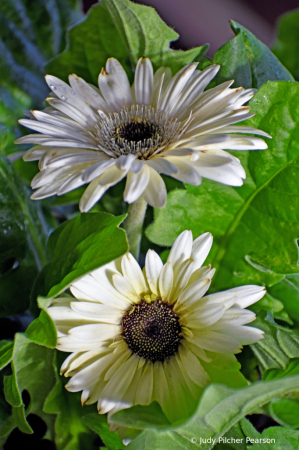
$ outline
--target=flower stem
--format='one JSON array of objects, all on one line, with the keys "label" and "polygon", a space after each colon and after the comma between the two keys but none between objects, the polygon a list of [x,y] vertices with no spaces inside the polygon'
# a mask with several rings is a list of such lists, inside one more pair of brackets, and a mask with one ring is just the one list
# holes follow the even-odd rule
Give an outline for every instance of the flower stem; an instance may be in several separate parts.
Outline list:
[{"label": "flower stem", "polygon": [[130,248],[130,251],[138,262],[139,257],[141,237],[144,219],[147,206],[147,202],[141,196],[137,201],[130,205],[128,209],[128,215],[124,224],[124,229],[126,230],[129,244]]}]

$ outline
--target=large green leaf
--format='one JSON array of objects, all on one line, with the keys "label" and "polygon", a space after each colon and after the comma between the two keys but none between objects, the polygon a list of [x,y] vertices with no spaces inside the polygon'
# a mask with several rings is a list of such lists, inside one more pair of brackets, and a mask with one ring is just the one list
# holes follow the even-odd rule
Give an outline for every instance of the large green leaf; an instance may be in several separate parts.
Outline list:
[{"label": "large green leaf", "polygon": [[248,444],[247,449],[258,450],[271,450],[275,448],[283,450],[297,450],[298,446],[299,438],[299,431],[292,430],[284,427],[270,427],[264,430],[262,434],[256,431],[252,424],[246,419],[241,419],[241,425],[242,429],[246,436],[246,440]]},{"label": "large green leaf", "polygon": [[47,72],[67,81],[68,75],[74,72],[89,82],[96,84],[100,72],[109,57],[114,57],[118,59],[132,80],[132,70],[140,57],[147,56],[151,59],[156,69],[163,65],[170,66],[174,72],[178,71],[181,67],[193,61],[201,59],[208,46],[199,47],[186,51],[169,49],[169,42],[178,39],[177,33],[163,22],[153,8],[136,4],[128,0],[102,0],[100,4],[93,7],[84,21],[69,31],[67,49],[47,65]]},{"label": "large green leaf", "polygon": [[41,101],[47,94],[47,88],[43,79],[44,65],[47,60],[63,50],[65,43],[64,29],[79,20],[80,16],[79,9],[79,2],[75,0],[53,0],[46,2],[42,0],[35,0],[33,9],[31,0],[1,0],[0,11],[0,63],[1,81],[11,86],[15,85],[27,92],[36,100]]},{"label": "large green leaf", "polygon": [[236,35],[242,35],[248,59],[250,64],[252,79],[252,87],[258,88],[267,81],[284,80],[293,80],[291,73],[287,70],[270,50],[267,46],[257,39],[251,32],[241,25],[234,21],[230,21],[232,29]]},{"label": "large green leaf", "polygon": [[268,289],[268,293],[270,294],[273,299],[278,300],[284,304],[285,311],[289,314],[290,317],[298,322],[299,320],[299,274],[291,274],[285,276],[282,280]]},{"label": "large green leaf", "polygon": [[47,228],[39,203],[32,202],[26,189],[16,171],[6,157],[2,156],[0,151],[0,189],[1,193],[0,200],[0,246],[1,250],[0,259],[0,289],[1,293],[0,310],[0,316],[5,316],[25,311],[29,305],[29,296],[32,284],[38,272],[47,261],[47,252],[45,248]]},{"label": "large green leaf", "polygon": [[[261,311],[252,325],[264,331],[264,338],[251,346],[251,348],[259,361],[262,369],[264,371],[272,369],[286,369],[291,358],[299,358],[299,331],[295,330],[291,330],[278,325],[274,321],[271,314]],[[270,379],[275,378],[273,375]],[[268,371],[265,376],[267,378]],[[287,376],[288,372],[284,374]]]},{"label": "large green leaf", "polygon": [[83,416],[83,422],[92,430],[98,434],[108,450],[119,450],[124,448],[124,445],[122,441],[118,436],[117,432],[113,433],[109,431],[109,428],[106,415],[100,415],[97,413],[92,413]]},{"label": "large green leaf", "polygon": [[[8,416],[1,427],[0,434],[0,438],[5,436],[16,426],[25,433],[32,433],[31,428],[25,419],[28,414],[33,413],[41,417],[45,422],[48,428],[48,436],[53,437],[55,416],[49,415],[43,411],[43,407],[45,400],[53,387],[55,383],[54,356],[54,351],[45,347],[37,345],[29,341],[24,335],[16,334],[15,339],[11,364],[12,370],[12,374],[4,377],[4,390],[6,401],[12,406],[12,416]],[[29,393],[30,399],[29,405],[25,411],[21,393],[25,390]]]},{"label": "large green leaf", "polygon": [[[283,395],[289,392],[299,390],[299,374],[291,377],[287,377],[277,381],[261,382],[257,382],[248,387],[237,390],[232,389],[216,384],[212,384],[207,387],[202,396],[196,413],[188,422],[181,427],[175,429],[170,427],[164,431],[152,430],[145,430],[127,446],[128,450],[138,450],[142,449],[151,450],[182,450],[183,447],[186,450],[198,449],[205,450],[210,450],[220,438],[226,434],[232,427],[246,415],[251,413],[270,401],[275,396]],[[130,420],[130,410],[127,410],[127,426],[132,426]],[[122,415],[122,425],[125,421],[125,417]],[[206,439],[210,441],[205,443],[200,439]],[[113,417],[114,420],[118,417],[116,413]],[[149,428],[153,428],[152,423]]]},{"label": "large green leaf", "polygon": [[125,216],[115,217],[107,213],[88,213],[78,215],[73,219],[66,222],[57,228],[50,236],[48,246],[52,254],[52,259],[50,263],[46,265],[40,274],[33,291],[32,297],[34,301],[38,295],[48,295],[49,298],[57,295],[69,286],[71,282],[79,278],[85,274],[123,255],[128,249],[128,245],[125,231],[117,227],[123,220]]},{"label": "large green leaf", "polygon": [[270,286],[282,280],[285,274],[297,274],[299,270],[298,261],[298,248],[296,240],[299,236],[299,224],[298,220],[299,202],[298,168],[299,156],[299,85],[292,82],[270,82],[262,86],[251,102],[252,110],[256,115],[246,123],[272,134],[272,140],[268,141],[269,149],[262,151],[233,152],[240,158],[247,175],[244,186],[235,188],[204,180],[201,186],[195,187],[187,185],[185,190],[179,189],[170,193],[166,207],[162,210],[155,210],[155,221],[146,231],[147,237],[156,244],[170,246],[181,232],[186,229],[191,229],[194,237],[209,230],[214,236],[214,244],[208,260],[217,270],[212,283],[213,291],[253,283]]},{"label": "large green leaf", "polygon": [[277,27],[278,31],[276,40],[273,48],[273,52],[298,81],[299,77],[299,9],[296,9],[285,14],[280,17],[278,21]]},{"label": "large green leaf", "polygon": [[92,413],[95,409],[95,405],[87,406],[82,407],[79,393],[71,393],[66,390],[64,386],[65,382],[63,378],[59,374],[59,367],[62,363],[65,356],[60,352],[56,352],[57,360],[55,374],[56,382],[53,388],[47,397],[43,407],[44,413],[51,415],[55,414],[54,436],[54,440],[58,450],[97,450],[93,443],[96,437],[81,419],[84,414]]}]

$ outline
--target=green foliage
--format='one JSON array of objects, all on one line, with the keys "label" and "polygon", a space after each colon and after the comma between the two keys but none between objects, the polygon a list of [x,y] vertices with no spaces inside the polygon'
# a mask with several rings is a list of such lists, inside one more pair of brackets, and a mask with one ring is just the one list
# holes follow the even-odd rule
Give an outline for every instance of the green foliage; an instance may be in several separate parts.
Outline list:
[{"label": "green foliage", "polygon": [[258,433],[250,422],[246,419],[242,419],[241,424],[242,429],[248,439],[249,444],[247,449],[258,450],[271,450],[276,447],[280,449],[287,450],[296,450],[298,447],[299,432],[297,431],[282,427],[271,427],[264,430],[262,434]]},{"label": "green foliage", "polygon": [[273,52],[293,75],[295,79],[299,80],[299,13],[299,9],[296,9],[285,14],[280,17],[277,24],[277,37],[273,48]]},{"label": "green foliage", "polygon": [[[205,390],[200,400],[196,414],[187,422],[181,427],[176,429],[170,428],[161,431],[150,429],[146,429],[127,446],[128,450],[138,450],[148,448],[152,450],[169,450],[181,450],[182,448],[189,450],[196,448],[193,442],[191,442],[191,437],[196,439],[199,444],[200,438],[205,439],[212,438],[217,442],[219,438],[223,436],[239,421],[246,415],[251,413],[270,401],[274,396],[283,395],[289,392],[299,390],[299,375],[295,375],[278,380],[254,383],[250,386],[242,389],[235,390],[220,385],[214,384],[209,385]],[[201,443],[200,448],[204,450],[209,450],[213,447],[213,443]],[[146,428],[154,428],[153,424],[149,424]],[[131,422],[128,414],[127,427]]]},{"label": "green foliage", "polygon": [[[271,314],[261,311],[252,325],[264,331],[264,338],[251,346],[252,349],[259,361],[262,369],[264,371],[271,369],[286,369],[290,358],[299,358],[299,331],[291,330],[278,325],[274,321]],[[274,376],[268,378],[267,376],[268,372],[266,372],[266,379],[270,379],[277,378]],[[284,371],[283,374],[288,375],[288,371]]]},{"label": "green foliage", "polygon": [[[153,242],[160,245],[171,245],[180,232],[186,229],[191,229],[195,237],[208,230],[213,234],[215,242],[208,260],[217,269],[211,287],[215,291],[245,284],[259,284],[270,286],[282,280],[285,274],[298,274],[298,248],[296,241],[299,235],[299,228],[297,219],[299,191],[298,181],[299,133],[299,111],[297,99],[299,95],[299,88],[297,84],[289,82],[270,82],[263,85],[250,103],[255,116],[247,124],[264,130],[271,134],[273,139],[268,141],[269,150],[263,151],[235,152],[245,168],[247,176],[244,186],[236,188],[222,185],[205,180],[201,186],[195,187],[187,185],[185,190],[177,190],[169,193],[166,208],[155,212],[155,221],[146,231],[147,237]],[[292,204],[288,203],[292,195]]]},{"label": "green foliage", "polygon": [[38,318],[37,318],[30,324],[26,330],[25,335],[29,340],[38,344],[43,345],[49,348],[55,348],[57,343],[57,335],[55,326],[50,317],[47,313],[47,309],[46,309],[50,302],[49,299],[39,297],[38,300],[38,306],[42,309]]},{"label": "green foliage", "polygon": [[34,301],[38,294],[48,295],[48,298],[55,296],[64,290],[75,280],[87,273],[121,256],[128,250],[128,246],[125,232],[117,227],[123,220],[125,216],[115,217],[105,213],[88,213],[78,215],[73,219],[66,222],[57,228],[51,235],[49,239],[48,246],[52,256],[51,262],[43,268],[35,285],[32,297]]},{"label": "green foliage", "polygon": [[[39,415],[47,424],[49,436],[53,436],[53,425],[54,417],[44,413],[43,408],[45,400],[55,383],[55,375],[53,362],[54,354],[53,350],[35,344],[29,341],[24,335],[16,334],[14,344],[11,364],[12,374],[4,377],[4,392],[6,401],[12,406],[12,415],[8,415],[2,425],[0,432],[0,438],[6,436],[11,430],[17,426],[22,432],[31,434],[32,430],[26,420],[26,416],[31,413]],[[25,412],[22,396],[23,389],[27,391],[30,397],[30,402]]]},{"label": "green foliage", "polygon": [[43,79],[44,71],[44,63],[51,58],[64,49],[65,43],[64,30],[80,19],[79,4],[76,0],[69,0],[44,2],[43,0],[35,0],[33,9],[31,0],[14,1],[8,0],[2,0],[0,8],[0,63],[1,81],[10,86],[17,86],[26,92],[36,101],[42,101],[47,94],[47,88]]},{"label": "green foliage", "polygon": [[109,427],[107,421],[107,417],[96,413],[88,414],[83,417],[83,422],[92,430],[98,434],[108,450],[119,450],[125,448],[125,447],[122,441],[118,436],[117,432],[112,433],[109,431]]},{"label": "green foliage", "polygon": [[155,69],[163,65],[171,67],[174,73],[185,65],[195,60],[199,62],[207,49],[207,45],[186,51],[169,49],[169,42],[178,39],[177,33],[166,25],[157,14],[153,8],[136,4],[128,0],[103,0],[100,4],[93,7],[84,21],[69,31],[67,49],[47,65],[47,72],[66,81],[69,74],[73,73],[96,85],[98,76],[107,59],[112,56],[120,61],[131,79],[133,69],[140,57],[145,56],[151,58]]},{"label": "green foliage", "polygon": [[45,248],[47,229],[44,218],[38,203],[33,203],[29,198],[27,190],[23,184],[15,170],[7,158],[1,155],[0,150],[0,208],[1,212],[0,219],[0,246],[1,250],[0,259],[0,287],[1,293],[0,316],[5,316],[22,312],[28,308],[29,304],[29,294],[34,280],[38,272],[47,260],[47,252]]},{"label": "green foliage", "polygon": [[234,80],[234,87],[242,86],[246,88],[258,88],[267,81],[288,80],[293,80],[292,76],[269,49],[267,46],[260,41],[248,30],[237,22],[231,21],[231,27],[236,36],[231,40],[219,48],[214,55],[213,59],[213,63],[221,65],[220,71],[211,83],[211,86],[215,86],[227,80]]}]

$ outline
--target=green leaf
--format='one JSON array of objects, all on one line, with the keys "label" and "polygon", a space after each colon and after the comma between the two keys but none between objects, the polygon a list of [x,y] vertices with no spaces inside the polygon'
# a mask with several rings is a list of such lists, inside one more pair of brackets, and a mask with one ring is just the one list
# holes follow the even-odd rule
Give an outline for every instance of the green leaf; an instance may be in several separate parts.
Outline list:
[{"label": "green leaf", "polygon": [[63,49],[65,45],[64,30],[80,18],[79,7],[79,2],[72,0],[54,0],[48,3],[41,0],[36,0],[33,9],[30,0],[13,1],[7,0],[2,0],[0,7],[0,61],[1,79],[11,86],[17,86],[26,92],[37,101],[42,101],[47,94],[47,88],[43,78],[45,62]]},{"label": "green leaf", "polygon": [[[38,318],[37,318],[30,324],[25,333],[27,338],[31,341],[36,343],[40,345],[43,345],[49,348],[56,348],[57,340],[57,335],[55,326],[49,315],[48,315],[46,311],[42,310]],[[40,302],[38,301],[38,302],[40,306]],[[46,302],[49,303],[49,301]]]},{"label": "green leaf", "polygon": [[279,282],[268,289],[269,294],[275,299],[278,300],[284,304],[284,308],[291,318],[298,321],[299,319],[299,278],[298,274],[290,274],[292,275],[287,275]]},{"label": "green leaf", "polygon": [[294,375],[299,373],[299,358],[295,358],[291,360],[290,360],[288,364],[285,368],[281,369],[281,368],[274,369],[270,369],[266,371],[263,377],[264,380],[269,381],[275,379],[282,378],[286,376],[289,376]]},{"label": "green leaf", "polygon": [[57,295],[64,290],[75,280],[81,277],[85,274],[123,255],[128,249],[128,245],[125,231],[117,227],[124,220],[125,216],[115,217],[106,213],[87,213],[85,214],[79,214],[73,219],[66,222],[60,226],[51,234],[48,242],[48,246],[52,254],[52,259],[50,263],[46,265],[40,274],[34,289],[32,296],[33,301],[38,294],[45,295],[49,298]]},{"label": "green leaf", "polygon": [[252,88],[252,76],[250,62],[247,55],[247,49],[244,42],[243,34],[239,33],[237,36],[219,48],[214,55],[213,60],[213,64],[220,64],[220,70],[209,86],[213,87],[225,81],[234,80],[233,88],[241,86],[245,88]]},{"label": "green leaf", "polygon": [[21,181],[19,176],[6,157],[2,156],[0,151],[0,208],[1,212],[0,221],[0,246],[1,250],[0,259],[0,289],[2,293],[0,308],[0,316],[6,316],[19,313],[25,311],[29,305],[29,296],[32,284],[38,272],[47,260],[47,252],[45,248],[47,229],[39,204],[31,201],[26,188]]},{"label": "green leaf", "polygon": [[[232,427],[246,415],[251,413],[270,401],[274,396],[283,395],[293,391],[299,391],[299,374],[291,377],[287,377],[277,381],[257,382],[248,387],[236,390],[215,384],[210,384],[205,390],[201,398],[196,414],[185,424],[181,427],[176,429],[170,429],[163,431],[145,430],[127,446],[128,450],[138,450],[146,448],[153,450],[183,450],[181,449],[190,450],[197,448],[203,450],[209,450],[213,448],[214,443],[218,442],[220,437],[224,436]],[[201,439],[205,439],[216,440],[213,442],[202,443]],[[196,443],[192,443],[191,438],[196,439]]]},{"label": "green leaf", "polygon": [[[54,416],[44,413],[43,406],[46,398],[53,387],[55,382],[54,359],[54,350],[49,349],[31,342],[24,335],[16,333],[11,364],[12,370],[12,375],[4,377],[4,392],[6,400],[12,407],[12,416],[6,419],[3,425],[0,433],[0,437],[6,435],[16,426],[25,433],[31,434],[32,430],[26,420],[26,416],[31,413],[37,414],[44,420],[48,428],[48,437],[53,436]],[[25,411],[22,395],[23,390],[27,391],[30,397],[30,402],[28,407]]]},{"label": "green leaf", "polygon": [[104,416],[95,413],[85,415],[82,419],[85,424],[92,430],[98,434],[108,450],[119,450],[125,448],[123,442],[118,436],[117,432],[113,433],[109,431],[109,428],[106,415]]},{"label": "green leaf", "polygon": [[256,431],[252,424],[246,419],[242,419],[241,426],[244,432],[247,437],[248,446],[247,448],[251,450],[271,450],[275,448],[286,450],[297,450],[298,446],[299,432],[297,431],[282,427],[271,427],[264,430],[262,434]]},{"label": "green leaf", "polygon": [[3,340],[1,341],[0,342],[0,370],[6,366],[11,361],[13,353],[13,342]]},{"label": "green leaf", "polygon": [[273,320],[272,316],[268,313],[261,311],[252,325],[264,331],[264,338],[251,346],[251,348],[258,359],[263,369],[263,370],[276,369],[286,369],[290,358],[299,358],[299,331],[287,329],[276,324]]},{"label": "green leaf", "polygon": [[59,367],[65,357],[61,352],[55,352],[58,360],[55,364],[55,385],[45,400],[43,410],[46,414],[51,416],[55,413],[54,438],[57,450],[97,450],[93,445],[95,437],[88,427],[83,423],[82,416],[87,413],[91,413],[95,409],[95,405],[87,406],[82,407],[80,400],[80,393],[69,393],[64,387],[64,380],[59,374]]},{"label": "green leaf", "polygon": [[127,0],[102,0],[100,4],[93,7],[84,21],[70,30],[68,37],[68,46],[64,52],[47,64],[47,71],[52,74],[66,81],[69,74],[74,73],[91,83],[97,84],[98,75],[109,57],[114,57],[120,61],[132,81],[133,69],[140,57],[145,56],[151,58],[155,69],[163,65],[171,67],[174,73],[185,65],[195,60],[200,60],[207,49],[207,45],[186,51],[169,49],[169,42],[178,39],[177,33],[163,22],[153,8],[136,4]]},{"label": "green leaf", "polygon": [[299,428],[299,397],[295,395],[289,395],[291,396],[276,399],[272,400],[269,406],[269,411],[273,419],[281,425],[287,427],[297,429],[295,428]]},{"label": "green leaf", "polygon": [[119,411],[112,416],[112,420],[119,424],[129,428],[146,429],[144,428],[150,429],[151,428],[156,429],[169,427],[171,425],[169,421],[163,412],[160,405],[156,402],[152,402],[149,406],[143,406],[137,405],[127,409]]},{"label": "green leaf", "polygon": [[298,58],[299,50],[299,9],[297,9],[286,13],[278,19],[277,28],[277,37],[272,52],[277,56],[287,69],[291,72],[294,77],[298,80],[299,76],[299,56]]},{"label": "green leaf", "polygon": [[232,29],[236,35],[241,34],[243,38],[249,63],[250,63],[252,79],[252,87],[257,88],[268,81],[285,80],[293,81],[294,80],[291,74],[281,63],[265,44],[258,40],[251,32],[241,25],[234,21],[230,21]]},{"label": "green leaf", "polygon": [[[153,242],[160,245],[172,245],[177,236],[185,229],[192,230],[194,238],[208,230],[214,235],[214,243],[207,262],[217,269],[212,282],[212,290],[217,291],[246,284],[257,284],[270,286],[284,279],[284,274],[297,274],[299,269],[298,264],[298,248],[296,240],[299,236],[298,214],[299,206],[298,164],[299,160],[299,105],[297,101],[299,97],[299,85],[291,82],[270,82],[262,86],[250,103],[252,110],[256,115],[247,124],[261,129],[271,134],[273,139],[268,141],[269,149],[262,151],[233,152],[240,159],[246,171],[247,177],[243,187],[229,187],[205,179],[201,186],[195,187],[187,185],[185,190],[177,189],[169,194],[166,207],[161,210],[155,210],[155,222],[147,228],[146,235]],[[291,196],[293,203],[288,202]]]}]

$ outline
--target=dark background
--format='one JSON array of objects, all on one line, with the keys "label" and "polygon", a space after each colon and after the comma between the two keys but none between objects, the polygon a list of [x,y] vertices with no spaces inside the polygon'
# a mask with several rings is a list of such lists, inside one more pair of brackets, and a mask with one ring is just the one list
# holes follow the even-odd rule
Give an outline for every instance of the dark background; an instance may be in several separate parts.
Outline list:
[{"label": "dark background", "polygon": [[[173,48],[177,48],[186,49],[201,45],[205,43],[210,43],[210,49],[208,53],[210,56],[222,45],[234,36],[227,20],[232,19],[240,23],[251,31],[261,40],[266,44],[271,47],[273,43],[275,32],[275,23],[277,18],[282,14],[292,9],[299,8],[299,0],[188,0],[142,0],[134,2],[136,3],[153,6],[168,25],[172,27],[178,32],[181,37],[178,41],[173,44]],[[84,10],[86,13],[90,7],[98,1],[94,0],[83,0]]]}]

